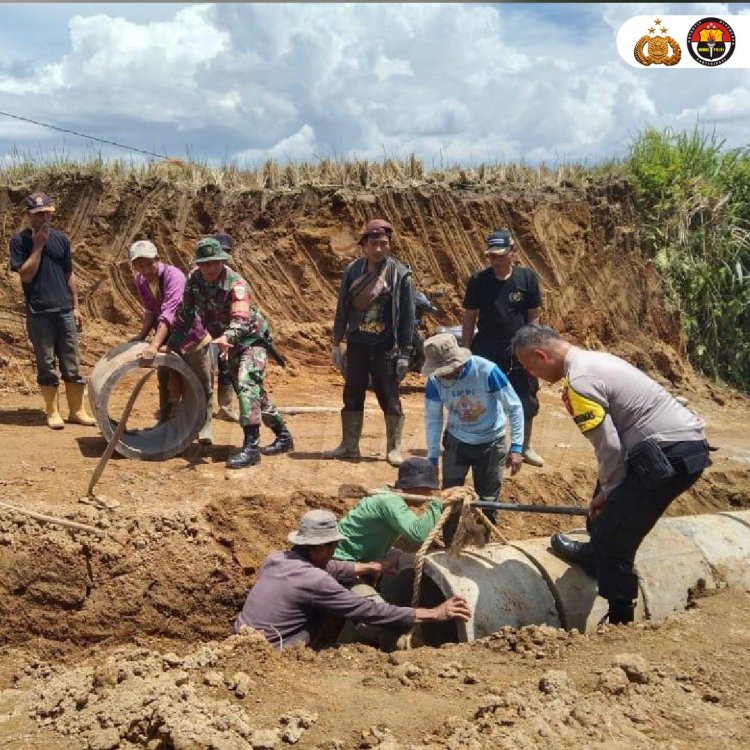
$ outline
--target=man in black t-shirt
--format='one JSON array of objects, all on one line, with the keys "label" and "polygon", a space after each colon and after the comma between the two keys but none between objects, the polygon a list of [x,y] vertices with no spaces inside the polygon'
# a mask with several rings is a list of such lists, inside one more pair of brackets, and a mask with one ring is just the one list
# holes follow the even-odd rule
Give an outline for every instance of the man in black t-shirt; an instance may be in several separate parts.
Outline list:
[{"label": "man in black t-shirt", "polygon": [[509,230],[503,229],[491,233],[488,238],[486,254],[491,265],[469,279],[463,303],[464,311],[462,338],[463,346],[471,349],[472,353],[496,363],[506,375],[521,401],[524,412],[524,432],[523,457],[525,462],[535,466],[543,466],[543,460],[530,446],[532,422],[539,410],[538,393],[539,381],[529,374],[513,356],[511,344],[514,334],[524,325],[538,323],[542,299],[537,276],[531,269],[513,265],[514,257],[514,240]]},{"label": "man in black t-shirt", "polygon": [[55,207],[50,197],[40,192],[34,192],[25,199],[30,227],[13,236],[10,241],[10,269],[20,275],[27,308],[27,332],[35,353],[37,369],[37,380],[43,396],[48,427],[59,430],[65,426],[58,409],[58,394],[59,378],[54,365],[57,359],[65,386],[70,415],[67,421],[90,426],[97,423],[86,411],[83,402],[85,381],[81,375],[77,336],[81,323],[69,238],[62,232],[49,226]]}]

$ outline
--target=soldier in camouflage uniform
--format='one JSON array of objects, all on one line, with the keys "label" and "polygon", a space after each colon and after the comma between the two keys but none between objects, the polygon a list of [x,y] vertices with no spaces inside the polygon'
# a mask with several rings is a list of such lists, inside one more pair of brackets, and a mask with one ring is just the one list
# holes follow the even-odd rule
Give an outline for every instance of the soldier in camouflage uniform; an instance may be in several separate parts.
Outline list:
[{"label": "soldier in camouflage uniform", "polygon": [[[178,350],[197,313],[219,349],[220,356],[228,359],[230,376],[239,401],[240,420],[244,433],[243,450],[227,459],[228,468],[242,468],[259,463],[261,453],[268,455],[287,452],[293,448],[293,440],[280,414],[269,398],[263,386],[270,341],[269,324],[256,308],[250,305],[247,282],[224,263],[230,257],[215,238],[207,238],[199,241],[196,247],[196,269],[190,275],[186,284],[183,299],[177,312],[168,343],[168,348]],[[259,434],[261,422],[273,430],[277,439],[269,446],[259,450]]]}]

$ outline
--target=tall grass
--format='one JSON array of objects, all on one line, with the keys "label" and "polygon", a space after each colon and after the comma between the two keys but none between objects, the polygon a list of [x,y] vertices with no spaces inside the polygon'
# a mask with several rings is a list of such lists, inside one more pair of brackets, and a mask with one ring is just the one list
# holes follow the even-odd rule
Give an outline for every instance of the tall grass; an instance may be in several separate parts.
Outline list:
[{"label": "tall grass", "polygon": [[457,189],[508,186],[535,188],[583,188],[591,182],[590,169],[576,164],[541,165],[533,167],[522,164],[486,163],[471,167],[456,165],[429,169],[413,154],[403,159],[387,158],[380,161],[321,158],[315,162],[281,163],[270,159],[254,168],[244,169],[233,163],[219,165],[171,158],[150,160],[139,157],[123,160],[109,158],[93,150],[81,158],[74,158],[63,151],[42,154],[24,153],[14,150],[0,161],[0,179],[11,184],[25,183],[32,179],[38,182],[65,175],[82,174],[109,179],[114,182],[154,178],[167,180],[179,186],[197,188],[212,186],[230,190],[264,189],[281,190],[298,190],[309,186],[335,188],[370,189],[424,185],[441,185]]},{"label": "tall grass", "polygon": [[691,364],[705,373],[724,380],[746,391],[750,391],[750,148],[725,149],[724,141],[713,132],[703,132],[696,127],[692,132],[646,129],[633,140],[625,164],[636,193],[646,247],[664,278],[668,294],[681,309]]}]

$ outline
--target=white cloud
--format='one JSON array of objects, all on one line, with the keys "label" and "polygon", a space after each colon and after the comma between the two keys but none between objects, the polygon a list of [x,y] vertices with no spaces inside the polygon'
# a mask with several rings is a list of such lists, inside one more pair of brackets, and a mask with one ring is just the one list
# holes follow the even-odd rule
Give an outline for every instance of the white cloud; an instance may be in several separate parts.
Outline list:
[{"label": "white cloud", "polygon": [[314,129],[307,125],[305,125],[295,133],[281,140],[268,149],[249,149],[238,153],[233,156],[233,160],[241,164],[254,164],[264,159],[273,159],[280,162],[299,161],[310,161],[316,156],[316,141]]},{"label": "white cloud", "polygon": [[[464,161],[595,159],[621,149],[630,134],[650,124],[693,127],[690,118],[728,124],[730,140],[748,142],[747,107],[749,81],[747,71],[729,70],[701,78],[702,71],[640,71],[625,64],[616,53],[615,36],[622,22],[636,14],[726,13],[728,6],[705,4],[617,4],[553,6],[529,4],[306,4],[207,4],[187,6],[151,22],[87,13],[81,4],[69,22],[70,49],[31,78],[19,75],[24,68],[17,59],[0,64],[0,88],[7,110],[140,146],[209,159],[235,158],[243,162],[300,160],[335,155],[377,158],[415,153],[429,164]],[[23,128],[0,132],[0,140],[39,140],[39,132]]]}]

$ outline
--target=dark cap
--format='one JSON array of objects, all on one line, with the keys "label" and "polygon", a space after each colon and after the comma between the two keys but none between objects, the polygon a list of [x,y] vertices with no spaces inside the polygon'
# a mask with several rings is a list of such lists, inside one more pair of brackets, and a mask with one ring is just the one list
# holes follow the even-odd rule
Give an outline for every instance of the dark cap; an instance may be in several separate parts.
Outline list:
[{"label": "dark cap", "polygon": [[27,211],[32,214],[43,212],[54,212],[55,208],[53,200],[46,194],[42,192],[34,192],[28,196],[25,200]]},{"label": "dark cap", "polygon": [[399,489],[404,489],[425,487],[438,490],[439,486],[437,479],[435,467],[428,459],[419,457],[412,457],[405,460],[399,467],[398,478],[393,487]]},{"label": "dark cap", "polygon": [[366,223],[362,230],[360,240],[360,244],[364,243],[369,237],[387,236],[389,239],[393,233],[393,228],[390,223],[383,219],[373,219]]},{"label": "dark cap", "polygon": [[197,243],[196,248],[194,262],[198,263],[214,261],[225,261],[231,258],[222,248],[218,240],[212,237],[202,239]]},{"label": "dark cap", "polygon": [[211,235],[214,239],[218,240],[222,249],[229,253],[233,251],[234,244],[233,239],[228,233],[222,232]]},{"label": "dark cap", "polygon": [[492,254],[505,255],[512,251],[514,245],[514,241],[510,232],[506,229],[492,231],[487,240],[487,253]]}]

